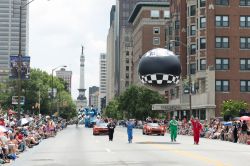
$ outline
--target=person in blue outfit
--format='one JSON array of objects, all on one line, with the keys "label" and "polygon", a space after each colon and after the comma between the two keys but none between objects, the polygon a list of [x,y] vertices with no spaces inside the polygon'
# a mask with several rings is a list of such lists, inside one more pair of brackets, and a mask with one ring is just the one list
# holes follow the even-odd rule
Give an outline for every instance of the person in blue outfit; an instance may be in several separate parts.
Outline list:
[{"label": "person in blue outfit", "polygon": [[130,143],[132,143],[133,136],[133,132],[134,124],[132,120],[129,120],[127,123],[127,127],[128,141]]}]

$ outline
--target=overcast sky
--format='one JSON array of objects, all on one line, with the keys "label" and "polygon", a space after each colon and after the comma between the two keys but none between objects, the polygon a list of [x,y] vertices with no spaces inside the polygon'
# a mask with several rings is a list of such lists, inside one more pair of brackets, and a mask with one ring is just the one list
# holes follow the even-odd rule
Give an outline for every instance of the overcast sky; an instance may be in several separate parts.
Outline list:
[{"label": "overcast sky", "polygon": [[[29,25],[29,54],[31,57],[31,67],[35,68],[39,68],[48,72],[51,73],[52,69],[61,65],[68,65],[67,70],[71,70],[73,72],[72,83],[72,95],[75,100],[78,95],[80,68],[80,63],[81,45],[83,44],[85,48],[85,88],[88,89],[91,85],[99,86],[99,54],[106,51],[106,41],[109,25],[109,15],[111,7],[115,2],[115,0],[49,0],[51,1],[43,0],[37,0],[30,4]],[[85,95],[89,95],[87,91]]]}]

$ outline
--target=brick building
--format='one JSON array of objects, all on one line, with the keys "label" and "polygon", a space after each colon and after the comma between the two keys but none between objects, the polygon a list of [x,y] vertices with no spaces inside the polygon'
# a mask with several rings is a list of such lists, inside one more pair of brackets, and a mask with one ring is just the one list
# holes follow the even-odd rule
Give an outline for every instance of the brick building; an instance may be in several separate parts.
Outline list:
[{"label": "brick building", "polygon": [[[166,40],[178,40],[178,35],[175,31],[178,27],[174,19],[176,15],[180,16],[179,20],[184,23],[186,19],[186,29],[182,32],[186,32],[187,38],[186,43],[184,37],[179,44],[186,48],[187,53],[179,50],[178,45],[168,45],[169,48],[176,52],[180,51],[180,56],[182,63],[182,69],[184,69],[182,84],[179,87],[179,94],[169,92],[169,104],[177,104],[184,105],[174,113],[179,117],[190,116],[189,108],[185,106],[188,102],[188,94],[185,94],[185,75],[191,73],[192,91],[192,114],[203,119],[208,119],[215,116],[221,116],[221,105],[224,100],[232,99],[235,100],[243,100],[250,103],[250,30],[250,1],[246,0],[188,0],[182,2],[176,6],[176,3],[182,0],[174,1],[170,1],[170,9],[174,8],[176,9],[174,13],[171,12],[171,16],[169,25],[173,25],[171,33],[167,33]],[[183,7],[180,6],[186,3],[186,14],[181,14],[182,10],[177,10]],[[184,63],[186,54],[188,55],[186,59],[188,63]]]}]

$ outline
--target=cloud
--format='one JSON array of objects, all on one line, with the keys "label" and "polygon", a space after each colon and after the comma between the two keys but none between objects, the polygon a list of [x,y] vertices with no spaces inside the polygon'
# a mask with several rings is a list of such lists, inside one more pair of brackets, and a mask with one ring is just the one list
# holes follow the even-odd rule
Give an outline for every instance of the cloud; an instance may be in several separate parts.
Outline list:
[{"label": "cloud", "polygon": [[91,86],[95,85],[99,86],[99,59],[100,53],[106,52],[106,41],[109,25],[109,15],[111,7],[115,2],[115,0],[56,0],[44,1],[40,0],[30,4],[29,18],[30,20],[29,25],[30,29],[29,34],[29,51],[31,58],[31,67],[40,68],[50,73],[51,73],[52,68],[62,65],[68,65],[67,69],[73,71],[72,84],[72,95],[75,100],[77,98],[79,85],[80,71],[80,63],[81,45],[84,44],[85,48],[85,83],[86,89]]}]

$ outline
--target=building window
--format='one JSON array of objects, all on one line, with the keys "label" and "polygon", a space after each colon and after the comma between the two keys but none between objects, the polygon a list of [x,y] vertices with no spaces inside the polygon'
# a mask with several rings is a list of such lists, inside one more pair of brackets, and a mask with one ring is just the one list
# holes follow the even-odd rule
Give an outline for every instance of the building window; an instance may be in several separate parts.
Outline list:
[{"label": "building window", "polygon": [[126,63],[129,63],[129,58],[126,58]]},{"label": "building window", "polygon": [[153,40],[153,45],[160,45],[160,37],[154,37]]},{"label": "building window", "polygon": [[126,73],[126,79],[129,79],[129,73]]},{"label": "building window", "polygon": [[228,6],[229,4],[229,0],[216,0],[215,3],[217,5],[223,5]]},{"label": "building window", "polygon": [[175,46],[179,46],[180,44],[180,42],[179,39],[180,41],[179,37],[175,37]]},{"label": "building window", "polygon": [[154,27],[153,29],[153,33],[156,34],[160,34],[160,27]]},{"label": "building window", "polygon": [[196,26],[195,25],[191,25],[190,32],[190,36],[192,36],[196,35]]},{"label": "building window", "polygon": [[216,37],[216,48],[229,48],[229,38],[227,37]]},{"label": "building window", "polygon": [[206,5],[206,0],[200,0],[200,7],[205,7]]},{"label": "building window", "polygon": [[200,59],[200,70],[206,70],[206,59]]},{"label": "building window", "polygon": [[196,64],[190,64],[190,74],[195,74],[196,72]]},{"label": "building window", "polygon": [[205,28],[206,26],[206,18],[205,17],[201,17],[200,20],[200,28]]},{"label": "building window", "polygon": [[205,49],[206,47],[206,39],[204,38],[200,38],[200,49]]},{"label": "building window", "polygon": [[178,30],[180,28],[180,24],[179,20],[176,20],[175,23],[175,30]]},{"label": "building window", "polygon": [[126,71],[129,71],[129,66],[126,66]]},{"label": "building window", "polygon": [[195,54],[196,52],[196,44],[191,44],[191,50],[190,51],[191,55]]},{"label": "building window", "polygon": [[240,70],[250,70],[250,59],[249,58],[247,59],[240,59]]},{"label": "building window", "polygon": [[240,0],[240,6],[250,6],[250,0]]},{"label": "building window", "polygon": [[250,49],[250,37],[240,37],[240,48],[243,49]]},{"label": "building window", "polygon": [[169,10],[165,10],[164,13],[164,18],[166,19],[170,18],[170,11]]},{"label": "building window", "polygon": [[250,16],[240,16],[240,27],[250,27]]},{"label": "building window", "polygon": [[229,25],[229,16],[216,16],[216,27],[228,27]]},{"label": "building window", "polygon": [[126,51],[126,56],[129,56],[129,51]]},{"label": "building window", "polygon": [[228,70],[229,68],[229,59],[225,58],[217,58],[216,61],[216,70]]},{"label": "building window", "polygon": [[151,18],[159,18],[160,16],[160,11],[158,10],[151,10]]},{"label": "building window", "polygon": [[172,35],[172,29],[174,29],[170,26],[168,29],[168,35]]},{"label": "building window", "polygon": [[250,92],[250,80],[241,80],[240,83],[240,91],[243,92]]},{"label": "building window", "polygon": [[193,5],[191,6],[190,7],[190,16],[195,16],[196,14],[196,7],[197,6]]},{"label": "building window", "polygon": [[216,80],[216,91],[219,92],[229,92],[229,80]]}]

